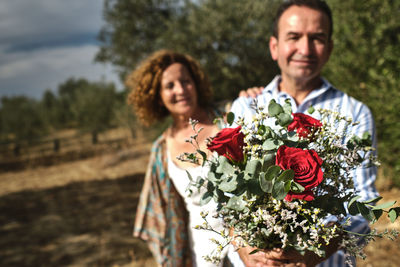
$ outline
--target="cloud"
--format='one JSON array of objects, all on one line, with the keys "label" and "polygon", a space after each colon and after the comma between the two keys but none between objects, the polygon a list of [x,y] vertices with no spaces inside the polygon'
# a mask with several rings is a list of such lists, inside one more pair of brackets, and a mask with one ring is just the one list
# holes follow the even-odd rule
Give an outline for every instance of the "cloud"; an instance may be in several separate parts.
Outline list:
[{"label": "cloud", "polygon": [[65,47],[42,50],[10,53],[3,55],[7,64],[0,65],[0,94],[9,96],[14,95],[26,95],[37,98],[41,97],[44,90],[49,89],[56,91],[59,84],[71,77],[81,78],[81,77],[94,81],[102,80],[115,82],[120,89],[121,87],[117,75],[113,72],[111,67],[101,64],[94,64],[93,59],[95,54],[98,50],[97,46],[88,44],[77,47]]},{"label": "cloud", "polygon": [[59,84],[71,77],[81,77],[95,81],[102,79],[115,82],[121,88],[117,75],[113,72],[111,67],[100,64],[94,64],[93,59],[99,48],[96,37],[102,25],[102,14],[103,0],[70,0],[66,1],[58,0],[36,0],[32,1],[20,0],[0,1],[0,97],[4,95],[19,95],[23,94],[31,97],[40,98],[44,90],[49,89],[56,90]]},{"label": "cloud", "polygon": [[1,1],[0,6],[0,43],[10,49],[24,45],[23,48],[27,47],[31,44],[43,44],[52,43],[58,40],[63,41],[67,41],[79,36],[86,34],[92,35],[94,38],[102,25],[102,9],[103,1],[99,0],[70,0],[66,1],[56,0],[37,0],[33,1],[19,0]]}]

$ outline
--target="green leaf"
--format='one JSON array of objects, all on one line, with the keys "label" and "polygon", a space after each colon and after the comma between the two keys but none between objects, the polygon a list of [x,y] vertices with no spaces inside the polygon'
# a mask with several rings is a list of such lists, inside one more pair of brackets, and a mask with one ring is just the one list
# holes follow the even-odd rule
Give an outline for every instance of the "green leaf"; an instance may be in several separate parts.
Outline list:
[{"label": "green leaf", "polygon": [[359,214],[359,211],[357,205],[357,201],[355,201],[350,204],[348,204],[348,210],[350,214],[354,216],[355,215]]},{"label": "green leaf", "polygon": [[360,202],[356,202],[357,207],[361,215],[369,221],[373,221],[374,219],[374,215],[372,211],[364,204]]},{"label": "green leaf", "polygon": [[284,182],[285,183],[284,188],[286,194],[290,191],[293,180],[289,180]]},{"label": "green leaf", "polygon": [[274,117],[284,112],[284,111],[281,105],[276,103],[276,101],[275,100],[271,100],[268,106],[268,112],[271,117]]},{"label": "green leaf", "polygon": [[294,181],[292,181],[291,186],[291,190],[289,190],[295,193],[300,193],[304,191],[305,189],[302,185]]},{"label": "green leaf", "polygon": [[219,156],[218,160],[219,162],[219,164],[216,170],[217,173],[233,174],[235,170],[233,166],[232,166],[227,158],[223,156]]},{"label": "green leaf", "polygon": [[227,115],[227,121],[229,125],[232,125],[233,121],[234,123],[235,116],[233,112],[229,112]]},{"label": "green leaf", "polygon": [[375,210],[384,209],[388,208],[392,206],[397,202],[395,201],[390,201],[392,202],[387,202],[376,206],[373,208],[371,209]]},{"label": "green leaf", "polygon": [[367,204],[368,204],[372,203],[377,202],[383,198],[380,196],[378,196],[378,197],[364,201],[361,202]]},{"label": "green leaf", "polygon": [[234,210],[239,211],[240,211],[244,210],[245,206],[245,202],[243,201],[242,196],[232,196],[227,203],[227,207]]},{"label": "green leaf", "polygon": [[237,189],[237,184],[238,184],[236,179],[234,178],[237,178],[232,176],[227,179],[223,180],[218,186],[219,189],[225,192],[232,192]]},{"label": "green leaf", "polygon": [[290,114],[284,113],[280,113],[277,117],[277,121],[280,126],[285,127],[289,125],[293,120],[292,116]]},{"label": "green leaf", "polygon": [[315,112],[315,108],[312,106],[310,106],[307,110],[308,113],[311,114]]},{"label": "green leaf", "polygon": [[275,153],[273,153],[269,152],[271,153],[266,153],[263,158],[262,168],[262,172],[263,171],[265,172],[273,163],[274,165],[275,159]]},{"label": "green leaf", "polygon": [[200,200],[200,205],[202,206],[207,204],[213,197],[213,193],[208,191],[205,193],[204,193]]},{"label": "green leaf", "polygon": [[270,166],[265,173],[265,179],[272,181],[274,178],[278,176],[281,170],[281,168],[279,166],[275,165],[271,166]]},{"label": "green leaf", "polygon": [[376,221],[380,218],[383,213],[383,211],[381,210],[372,210],[373,213],[375,218],[373,221],[375,222]]},{"label": "green leaf", "polygon": [[215,175],[219,175],[211,171],[209,172],[208,172],[207,176],[207,180],[215,184],[219,179],[220,178]]},{"label": "green leaf", "polygon": [[388,217],[389,217],[392,223],[394,223],[394,222],[400,215],[400,207],[395,207],[397,208],[391,208],[388,213]]},{"label": "green leaf", "polygon": [[292,113],[292,108],[290,99],[287,99],[285,102],[284,106],[283,104],[283,109],[285,113],[291,115]]},{"label": "green leaf", "polygon": [[295,131],[291,131],[291,132],[286,133],[282,135],[282,138],[286,140],[294,142],[298,142],[299,140],[299,138],[296,132]]},{"label": "green leaf", "polygon": [[191,174],[190,173],[190,172],[186,171],[188,170],[185,170],[188,177],[191,182],[193,182],[193,179]]},{"label": "green leaf", "polygon": [[272,184],[272,179],[270,180],[266,179],[265,174],[266,173],[262,173],[264,172],[260,173],[259,181],[261,189],[265,192],[267,193],[271,193],[272,192],[273,182]]},{"label": "green leaf", "polygon": [[285,192],[285,183],[282,181],[273,181],[272,195],[275,199],[280,200],[284,199],[287,194],[287,192]]},{"label": "green leaf", "polygon": [[245,173],[246,173],[253,177],[258,175],[261,169],[261,164],[260,160],[251,160],[247,162],[245,169]]},{"label": "green leaf", "polygon": [[289,169],[288,169],[284,171],[283,171],[281,175],[277,178],[277,181],[281,181],[285,182],[288,181],[293,180],[294,176],[294,174],[295,174],[293,170]]},{"label": "green leaf", "polygon": [[265,193],[262,189],[259,180],[261,177],[258,179],[252,179],[247,183],[248,191],[252,194],[259,196],[264,195]]},{"label": "green leaf", "polygon": [[264,141],[263,146],[262,144],[263,149],[268,150],[274,150],[278,148],[282,145],[283,145],[283,141],[274,139],[268,139]]},{"label": "green leaf", "polygon": [[202,162],[203,167],[206,162],[207,160],[207,155],[204,151],[197,149],[197,152],[201,155],[203,160],[202,161]]},{"label": "green leaf", "polygon": [[349,213],[352,215],[357,215],[359,213],[358,210],[357,206],[356,205],[357,200],[361,198],[361,196],[356,196],[354,197],[349,201],[348,206]]}]

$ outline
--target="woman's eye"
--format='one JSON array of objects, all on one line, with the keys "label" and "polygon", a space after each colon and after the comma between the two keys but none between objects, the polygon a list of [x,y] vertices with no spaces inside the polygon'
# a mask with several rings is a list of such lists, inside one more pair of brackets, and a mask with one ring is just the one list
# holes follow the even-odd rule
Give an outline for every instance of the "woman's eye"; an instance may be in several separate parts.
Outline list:
[{"label": "woman's eye", "polygon": [[172,89],[173,87],[173,83],[169,83],[163,86],[165,87],[163,88],[168,89]]}]

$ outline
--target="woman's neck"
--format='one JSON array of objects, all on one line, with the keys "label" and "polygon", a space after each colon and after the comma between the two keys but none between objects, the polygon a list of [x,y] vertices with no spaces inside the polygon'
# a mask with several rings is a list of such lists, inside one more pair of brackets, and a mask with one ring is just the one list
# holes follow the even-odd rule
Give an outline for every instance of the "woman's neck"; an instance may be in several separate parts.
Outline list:
[{"label": "woman's neck", "polygon": [[212,123],[212,120],[209,118],[208,113],[205,109],[200,109],[200,108],[194,112],[190,116],[186,115],[172,115],[173,119],[172,127],[171,125],[172,130],[177,131],[183,130],[192,127],[188,119],[192,119],[197,121],[202,124],[205,124]]}]

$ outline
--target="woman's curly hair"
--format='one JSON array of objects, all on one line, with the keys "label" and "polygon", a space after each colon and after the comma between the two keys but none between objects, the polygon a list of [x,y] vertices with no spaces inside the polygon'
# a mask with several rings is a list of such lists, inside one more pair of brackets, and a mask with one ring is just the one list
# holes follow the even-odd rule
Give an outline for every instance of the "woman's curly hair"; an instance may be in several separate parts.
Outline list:
[{"label": "woman's curly hair", "polygon": [[143,61],[127,78],[125,83],[131,90],[128,96],[128,103],[133,105],[136,114],[142,124],[148,126],[157,121],[160,121],[169,115],[168,110],[161,103],[160,93],[162,74],[169,66],[175,63],[180,63],[187,68],[195,84],[199,106],[205,108],[209,107],[211,103],[213,94],[208,78],[199,65],[198,62],[188,55],[166,50],[161,50],[156,52]]}]

